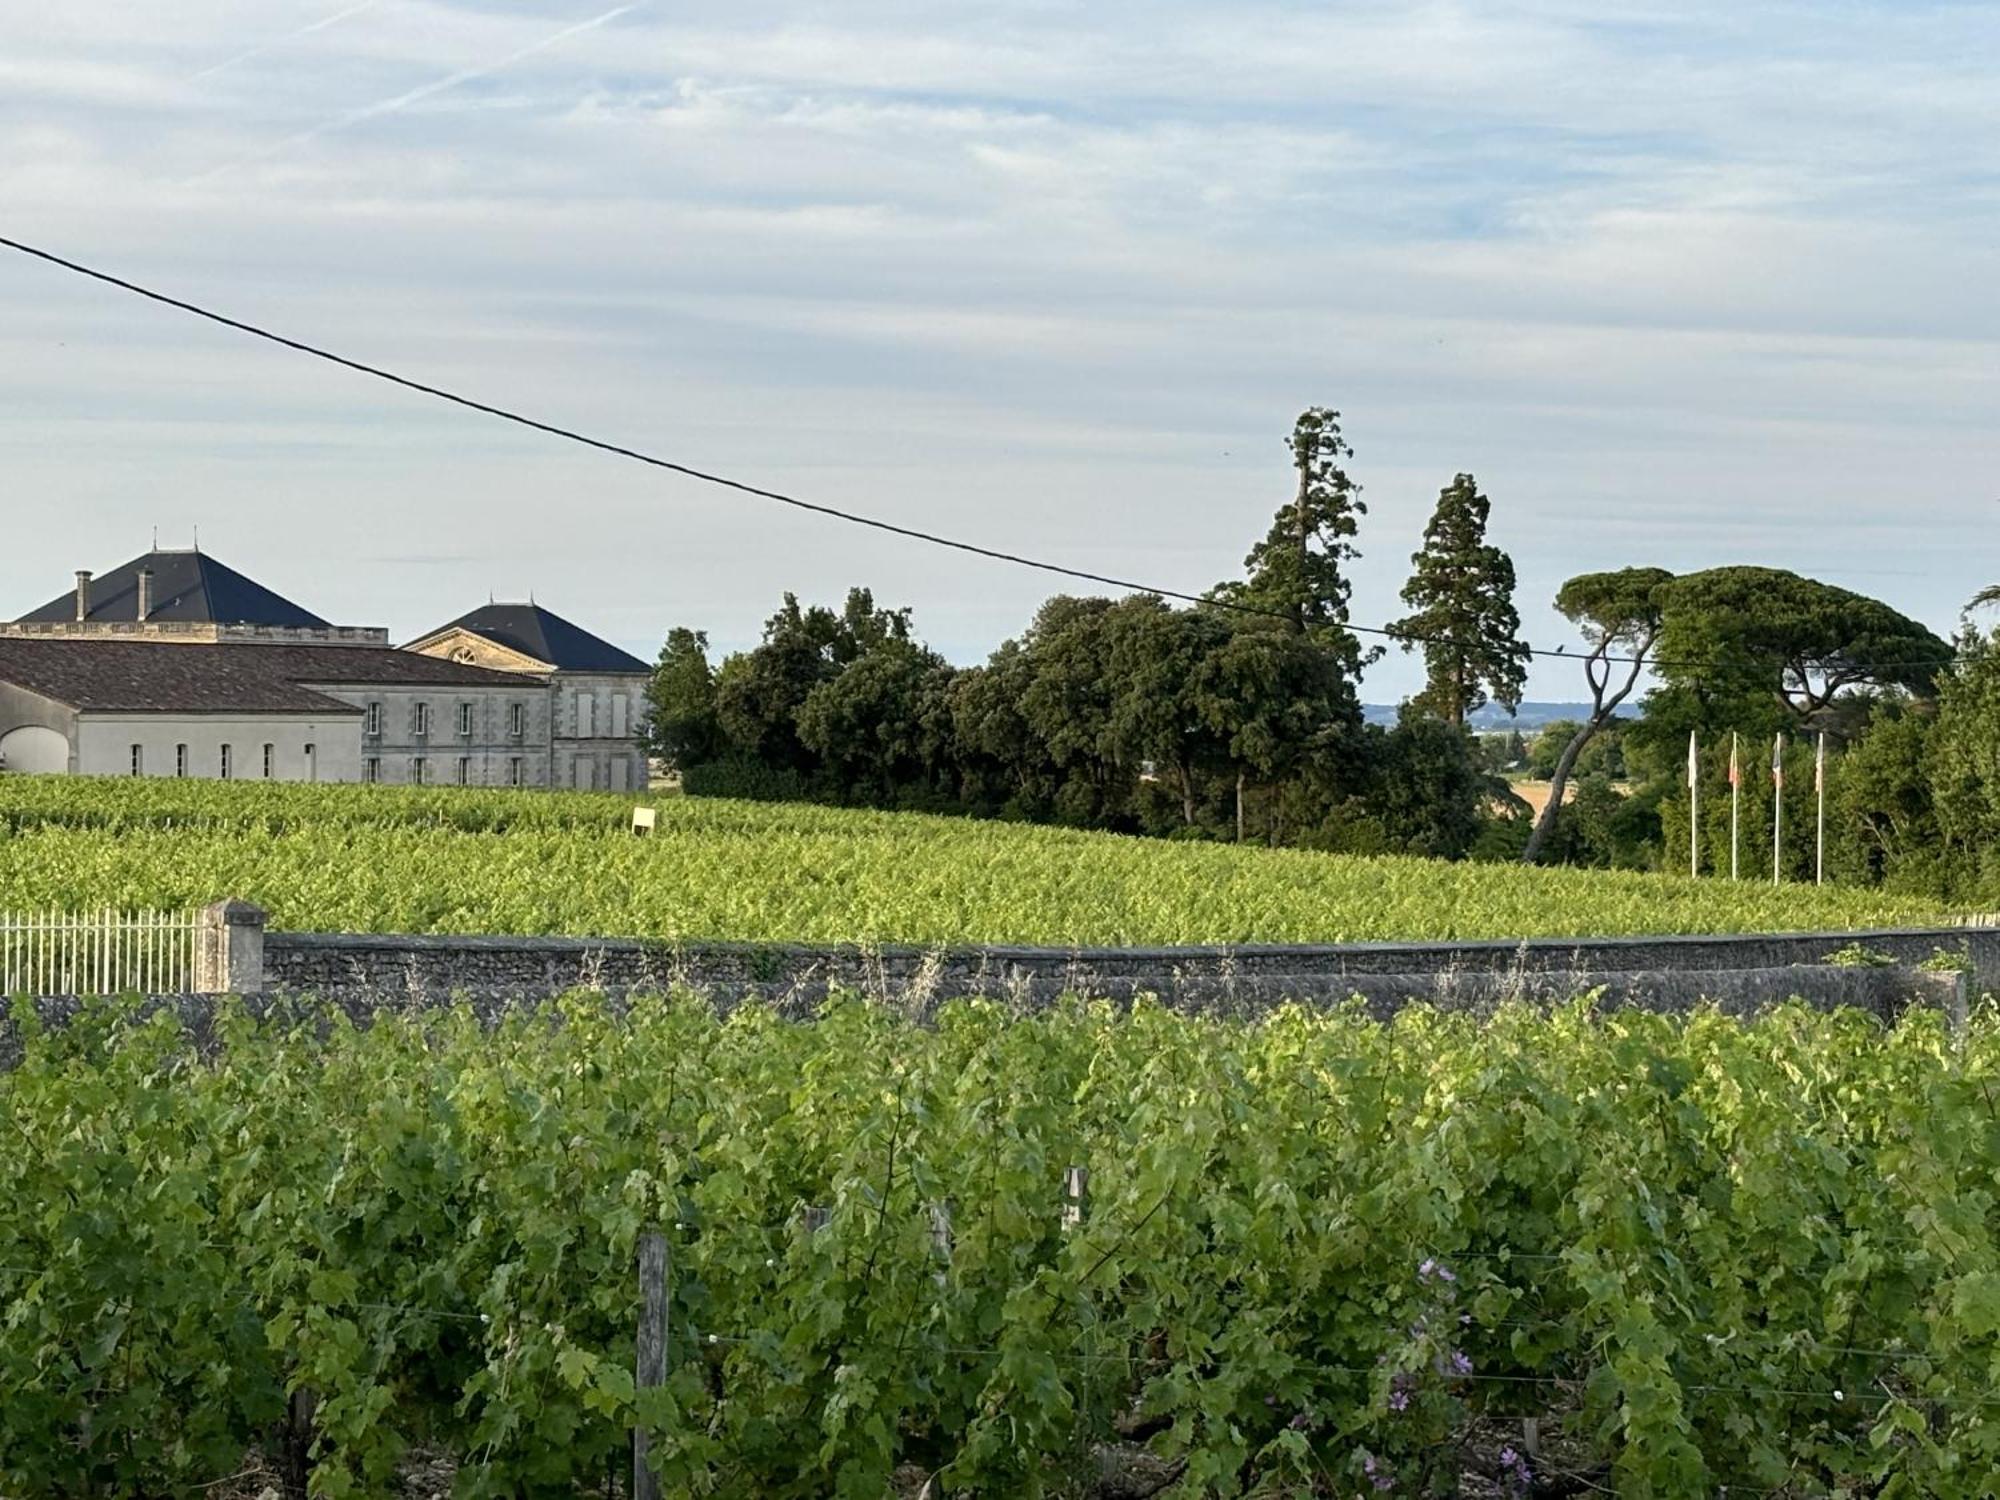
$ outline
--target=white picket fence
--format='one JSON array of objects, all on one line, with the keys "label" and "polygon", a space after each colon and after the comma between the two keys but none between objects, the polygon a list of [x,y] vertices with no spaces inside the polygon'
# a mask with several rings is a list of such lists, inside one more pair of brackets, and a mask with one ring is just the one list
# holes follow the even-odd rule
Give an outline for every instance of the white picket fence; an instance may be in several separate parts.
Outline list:
[{"label": "white picket fence", "polygon": [[196,987],[201,922],[195,913],[147,910],[132,912],[106,910],[88,913],[51,912],[23,914],[0,913],[0,996],[107,996],[133,992],[151,995],[191,994]]}]

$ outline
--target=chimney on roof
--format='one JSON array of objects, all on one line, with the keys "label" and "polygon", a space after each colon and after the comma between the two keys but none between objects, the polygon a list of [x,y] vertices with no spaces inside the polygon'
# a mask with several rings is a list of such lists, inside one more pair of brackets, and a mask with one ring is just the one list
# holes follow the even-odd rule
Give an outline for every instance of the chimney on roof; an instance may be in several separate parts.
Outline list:
[{"label": "chimney on roof", "polygon": [[149,619],[152,605],[152,588],[153,574],[151,568],[142,566],[137,572],[137,620],[142,623]]},{"label": "chimney on roof", "polygon": [[81,622],[88,620],[91,604],[91,586],[93,574],[90,570],[77,570],[75,575],[76,583],[76,621]]}]

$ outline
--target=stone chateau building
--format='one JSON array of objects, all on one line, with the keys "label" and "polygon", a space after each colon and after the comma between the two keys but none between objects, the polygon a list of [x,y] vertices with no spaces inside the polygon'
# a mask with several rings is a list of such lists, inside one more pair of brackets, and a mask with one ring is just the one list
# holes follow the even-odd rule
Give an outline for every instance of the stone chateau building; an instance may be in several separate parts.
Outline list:
[{"label": "stone chateau building", "polygon": [[224,779],[642,789],[648,779],[643,734],[647,664],[539,605],[488,604],[398,649],[381,629],[334,625],[202,552],[154,550],[102,576],[79,570],[74,589],[0,628],[0,769],[8,772]]}]

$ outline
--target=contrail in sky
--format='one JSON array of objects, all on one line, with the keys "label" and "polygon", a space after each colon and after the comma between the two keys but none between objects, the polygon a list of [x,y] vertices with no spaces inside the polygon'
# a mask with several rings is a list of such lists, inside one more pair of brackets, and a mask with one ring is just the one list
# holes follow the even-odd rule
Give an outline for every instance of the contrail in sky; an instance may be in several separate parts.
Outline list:
[{"label": "contrail in sky", "polygon": [[[262,151],[229,166],[240,166],[263,160],[318,137],[369,120],[393,114],[417,102],[463,84],[489,76],[580,33],[594,29],[644,5],[648,0],[633,0],[593,18],[575,23],[497,60],[450,74],[388,99],[356,108],[282,140]],[[220,166],[189,180],[198,183],[229,168]]]},{"label": "contrail in sky", "polygon": [[272,50],[377,7],[382,0],[363,0],[355,4],[275,39],[250,48],[192,75],[192,80],[198,81],[260,56]]}]

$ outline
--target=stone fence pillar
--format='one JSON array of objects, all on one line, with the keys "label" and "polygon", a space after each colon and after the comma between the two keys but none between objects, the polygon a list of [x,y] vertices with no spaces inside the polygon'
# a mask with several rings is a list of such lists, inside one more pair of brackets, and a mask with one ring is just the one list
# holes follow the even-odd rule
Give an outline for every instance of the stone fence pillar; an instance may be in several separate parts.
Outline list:
[{"label": "stone fence pillar", "polygon": [[264,941],[267,912],[243,900],[231,899],[209,905],[200,912],[195,989],[201,994],[251,996],[264,992]]}]

